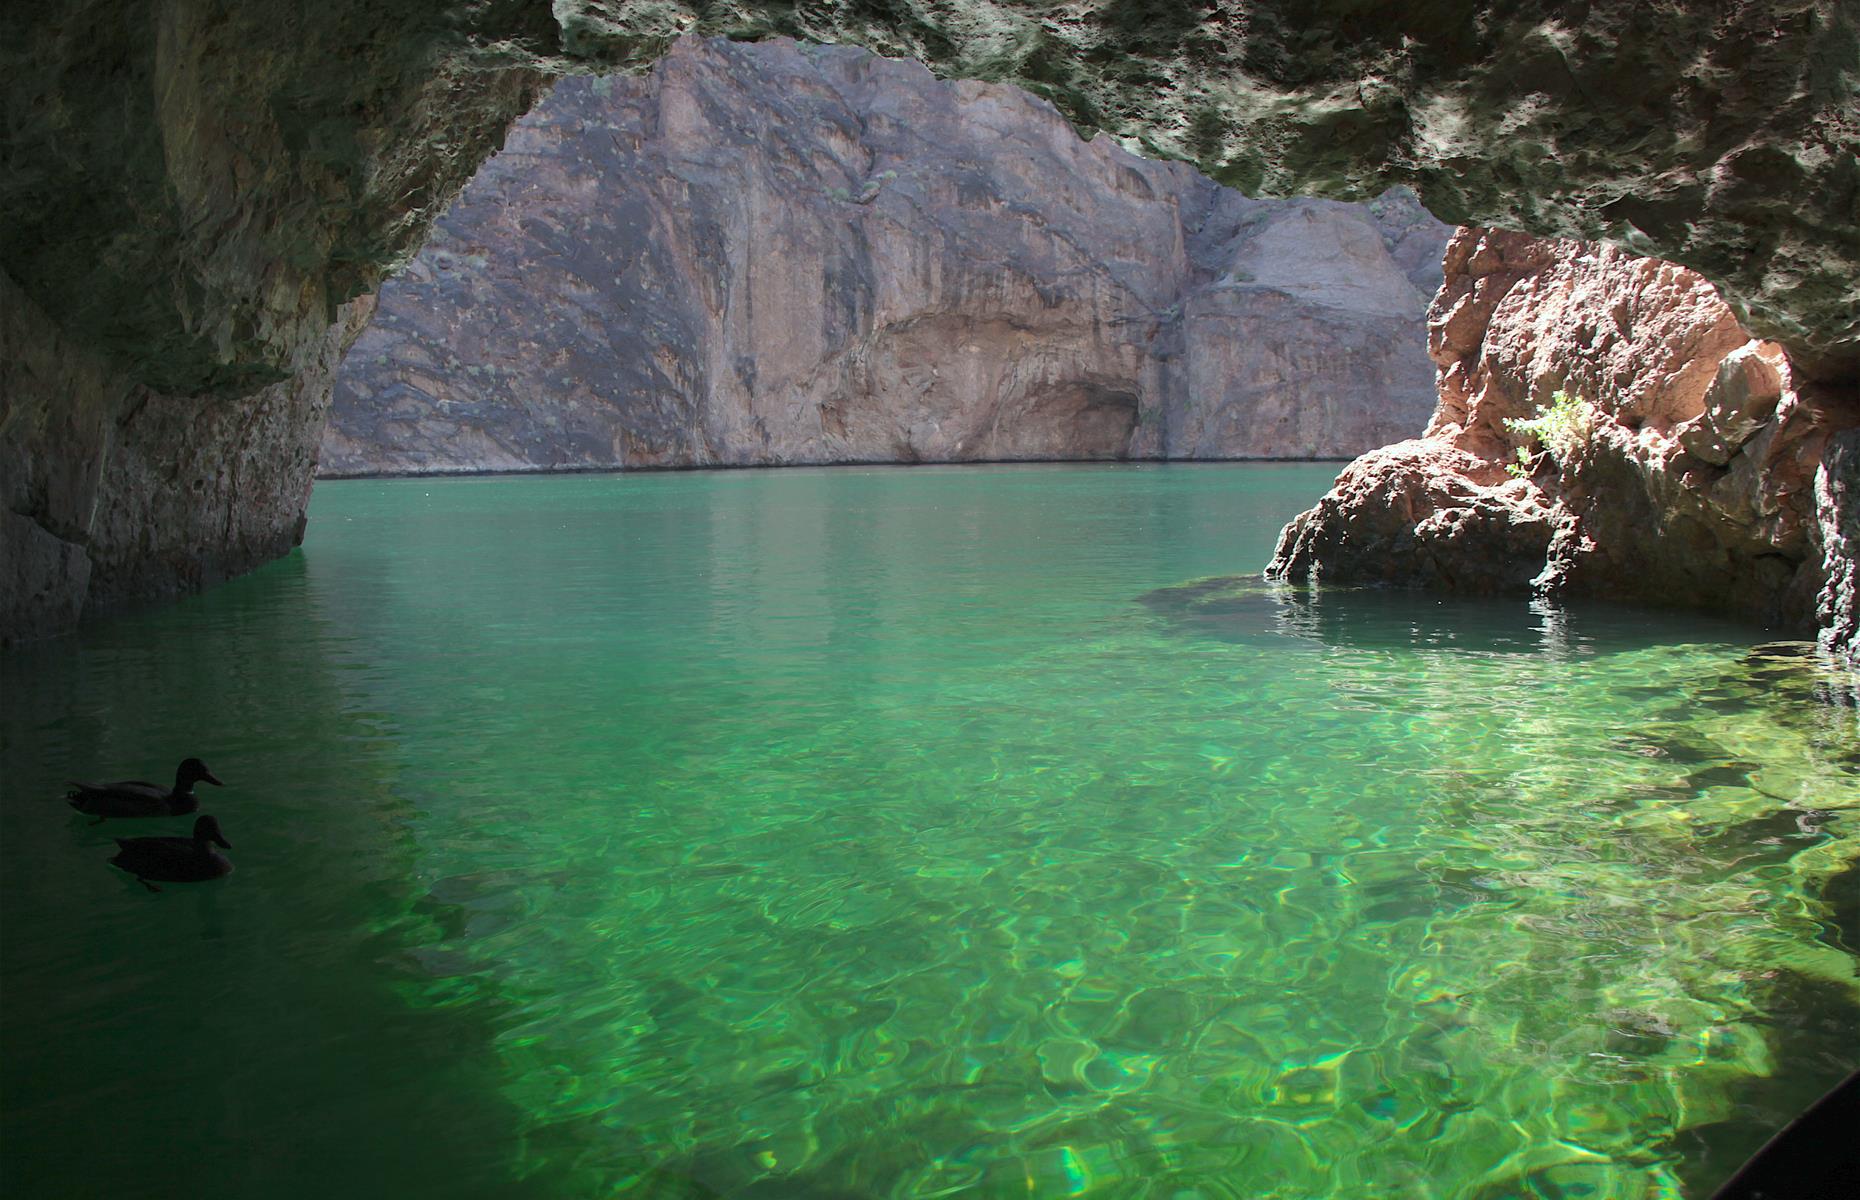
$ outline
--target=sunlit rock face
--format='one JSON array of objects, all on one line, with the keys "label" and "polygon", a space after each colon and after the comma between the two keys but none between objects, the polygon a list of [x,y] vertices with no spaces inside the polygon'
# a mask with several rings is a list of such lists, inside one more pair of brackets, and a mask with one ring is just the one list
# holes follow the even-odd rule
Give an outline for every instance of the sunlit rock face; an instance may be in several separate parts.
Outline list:
[{"label": "sunlit rock face", "polygon": [[1848,428],[1831,437],[1816,479],[1817,516],[1825,578],[1818,597],[1816,616],[1821,628],[1821,642],[1832,650],[1844,651],[1852,658],[1860,661],[1860,428]]},{"label": "sunlit rock face", "polygon": [[1816,374],[1848,373],[1860,365],[1860,227],[1854,201],[1860,182],[1860,15],[1847,0],[1731,0],[1710,4],[1650,4],[1640,1],[1372,4],[1351,0],[966,0],[933,6],[896,0],[848,0],[803,4],[724,0],[643,5],[625,0],[561,0],[555,5],[570,53],[621,57],[685,31],[851,43],[929,63],[943,74],[1019,82],[1076,121],[1201,164],[1216,180],[1255,195],[1315,194],[1367,200],[1393,183],[1411,183],[1441,220],[1611,243],[1692,267],[1712,280],[1754,333],[1783,341]]},{"label": "sunlit rock face", "polygon": [[[780,33],[919,58],[944,75],[1023,83],[1075,121],[1199,163],[1219,180],[1251,190],[1362,199],[1410,182],[1438,218],[1608,241],[1692,266],[1714,282],[1755,335],[1784,343],[1801,374],[1853,391],[1860,340],[1860,133],[1855,16],[1847,0],[1691,5],[1599,0],[1573,11],[1562,3],[1383,5],[1275,0],[1080,0],[962,0],[933,6],[898,1],[342,0],[293,8],[252,0],[57,0],[15,7],[0,45],[7,135],[0,156],[0,265],[34,315],[101,373],[20,375],[0,417],[9,462],[31,457],[46,475],[115,477],[95,447],[132,446],[148,462],[180,453],[129,418],[138,387],[193,405],[254,402],[281,380],[315,388],[331,328],[421,243],[433,215],[489,154],[551,74],[646,67],[685,32],[760,38]],[[44,490],[8,486],[8,510],[86,557],[125,564],[113,575],[123,593],[159,594],[174,582],[156,526],[178,508],[202,534],[173,552],[222,563],[242,535],[188,499],[192,476],[180,471],[120,497],[122,521],[66,529]],[[288,441],[253,448],[275,482],[309,477]],[[120,432],[71,445],[39,433],[89,412]],[[67,552],[40,544],[33,578],[78,587]],[[27,607],[68,613],[85,605],[42,594]]]},{"label": "sunlit rock face", "polygon": [[922,60],[942,75],[1022,84],[1077,122],[1201,164],[1217,180],[1253,193],[1369,199],[1395,183],[1412,183],[1440,219],[1610,240],[1700,269],[1760,333],[1816,353],[1860,346],[1860,239],[1854,207],[1860,128],[1854,101],[1860,32],[1845,0],[1652,5],[1636,0],[1565,3],[1371,5],[1335,0],[1080,0],[960,0],[934,6],[890,0],[551,0],[331,0],[299,13],[257,0],[56,0],[14,13],[3,48],[8,138],[0,179],[0,262],[51,318],[169,392],[192,391],[295,370],[297,350],[422,240],[429,219],[494,149],[548,74],[647,68],[685,32],[753,39],[783,34]]},{"label": "sunlit rock face", "polygon": [[376,316],[342,369],[321,465],[325,473],[816,462],[1163,457],[1346,457],[1422,430],[1435,398],[1422,321],[1448,231],[1402,192],[1363,207],[1316,200],[1258,202],[1213,184],[1188,166],[1137,159],[1106,138],[1086,144],[1051,107],[1012,87],[936,81],[922,66],[847,48],[683,40],[647,78],[569,79],[513,129],[506,147],[461,195],[408,270],[385,286]]},{"label": "sunlit rock face", "polygon": [[[1829,475],[1839,464],[1824,453],[1841,399],[1823,384],[1803,379],[1779,344],[1751,337],[1709,282],[1691,270],[1597,245],[1462,228],[1448,246],[1445,283],[1429,311],[1429,350],[1439,370],[1440,403],[1425,437],[1371,453],[1349,466],[1330,495],[1286,529],[1269,572],[1299,581],[1420,585],[1486,593],[1509,591],[1675,603],[1739,613],[1783,628],[1810,629],[1823,586],[1846,571],[1846,597],[1827,600],[1824,624],[1852,623],[1851,573],[1837,509],[1852,523],[1852,500]],[[1555,406],[1558,392],[1578,406],[1574,432],[1558,446],[1520,426]]]}]

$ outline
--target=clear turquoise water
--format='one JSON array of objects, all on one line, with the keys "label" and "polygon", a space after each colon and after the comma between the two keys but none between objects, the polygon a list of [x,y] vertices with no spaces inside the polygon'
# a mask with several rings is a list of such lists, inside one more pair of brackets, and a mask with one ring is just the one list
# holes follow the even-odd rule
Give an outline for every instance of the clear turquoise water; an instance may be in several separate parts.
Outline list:
[{"label": "clear turquoise water", "polygon": [[[1850,685],[1804,658],[1750,653],[1763,632],[1684,616],[1340,593],[1312,601],[1244,582],[1222,591],[1174,585],[1263,565],[1278,525],[1327,486],[1330,467],[1278,465],[797,471],[338,483],[319,487],[304,552],[205,596],[10,655],[1,666],[4,1168],[8,1194],[44,1196],[938,1196],[1606,1198],[1697,1196],[1860,1057],[1853,935],[1821,895],[1860,852],[1860,736]],[[236,847],[230,880],[150,895],[106,867],[111,834],[178,831],[185,822],[85,824],[57,803],[65,777],[161,774],[195,753],[232,785],[206,797]]]}]

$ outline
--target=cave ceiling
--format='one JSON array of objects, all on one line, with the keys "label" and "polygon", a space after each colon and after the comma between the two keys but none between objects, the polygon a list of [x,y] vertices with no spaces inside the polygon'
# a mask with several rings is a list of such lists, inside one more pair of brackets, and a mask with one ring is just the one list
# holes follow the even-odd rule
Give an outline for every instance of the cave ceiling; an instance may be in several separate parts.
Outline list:
[{"label": "cave ceiling", "polygon": [[1103,131],[1148,154],[1191,160],[1219,180],[1255,194],[1364,198],[1407,182],[1442,220],[1596,239],[1688,264],[1716,282],[1755,331],[1785,342],[1808,369],[1827,378],[1851,378],[1860,359],[1860,24],[1847,0],[1788,3],[1507,3],[1233,0],[791,0],[777,3],[586,0],[342,0],[290,6],[256,0],[57,0],[12,12],[0,59],[6,78],[6,143],[0,151],[0,265],[62,329],[160,390],[235,392],[292,374],[345,300],[368,291],[418,247],[433,217],[497,146],[510,122],[564,73],[645,69],[678,35],[789,36],[920,58],[941,75],[1014,82],[1049,100],[1085,131]]}]

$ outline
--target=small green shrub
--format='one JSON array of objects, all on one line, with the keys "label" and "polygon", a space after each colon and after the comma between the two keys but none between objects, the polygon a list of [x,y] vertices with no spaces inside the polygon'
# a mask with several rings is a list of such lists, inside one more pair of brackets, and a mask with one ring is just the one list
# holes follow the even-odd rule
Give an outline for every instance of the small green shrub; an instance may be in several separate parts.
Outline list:
[{"label": "small green shrub", "polygon": [[[1565,390],[1553,392],[1549,405],[1540,408],[1534,417],[1526,419],[1509,418],[1503,423],[1510,432],[1533,439],[1560,466],[1566,466],[1580,448],[1586,444],[1593,433],[1595,414],[1587,402],[1569,395]],[[1517,448],[1517,461],[1506,468],[1515,477],[1528,477],[1532,457],[1525,446]]]}]

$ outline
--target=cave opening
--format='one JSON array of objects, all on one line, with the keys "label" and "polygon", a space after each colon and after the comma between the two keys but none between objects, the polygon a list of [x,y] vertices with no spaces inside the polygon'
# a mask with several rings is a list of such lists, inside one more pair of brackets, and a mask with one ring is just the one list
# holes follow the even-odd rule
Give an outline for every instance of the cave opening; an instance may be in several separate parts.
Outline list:
[{"label": "cave opening", "polygon": [[[1860,1028],[1846,915],[1860,793],[1851,671],[1860,454],[1853,411],[1852,16],[1836,2],[1709,13],[1634,4],[1475,6],[1447,21],[1402,5],[1329,17],[1287,4],[747,4],[361,5],[295,13],[225,2],[45,6],[7,47],[9,144],[0,168],[0,442],[7,618],[0,728],[4,1139],[10,1182],[46,1195],[152,1187],[188,1194],[541,1195],[1289,1194],[1698,1195],[1846,1069]],[[198,753],[227,784],[196,799],[222,821],[238,872],[207,884],[110,875],[111,834],[186,834],[186,822],[47,818],[70,775],[150,773]],[[1415,376],[1386,346],[1425,321],[1427,412],[1343,471],[1310,462],[1209,463],[1242,436],[1259,459],[1353,456],[1334,428],[1377,415]],[[748,108],[721,102],[695,60],[770,53],[794,68]],[[185,1103],[142,1114],[94,1153],[95,1104],[170,1087],[175,1060],[196,1064]],[[1441,278],[1420,282],[1422,211],[1394,182],[1457,222]],[[366,474],[529,468],[534,477],[350,479],[309,487],[343,452]],[[594,196],[566,164],[599,155],[636,169],[628,197]],[[323,438],[346,371],[377,412]],[[795,470],[571,473],[563,468],[777,465]],[[579,148],[546,106],[565,99],[600,136]],[[929,214],[942,242],[915,258],[900,223]],[[760,166],[702,146],[734,135],[770,153]],[[903,75],[972,115],[942,125]],[[783,105],[806,110],[809,141],[767,123]]]}]

